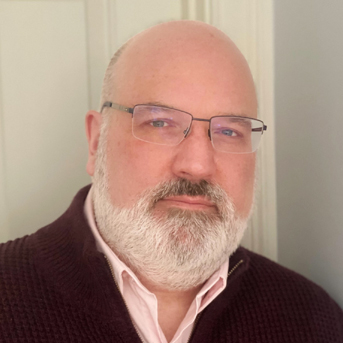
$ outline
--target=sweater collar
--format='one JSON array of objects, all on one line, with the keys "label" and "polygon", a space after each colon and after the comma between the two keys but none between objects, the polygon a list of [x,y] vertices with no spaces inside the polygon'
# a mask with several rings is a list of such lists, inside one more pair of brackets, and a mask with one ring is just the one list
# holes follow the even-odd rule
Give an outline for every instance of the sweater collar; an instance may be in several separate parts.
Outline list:
[{"label": "sweater collar", "polygon": [[[84,214],[84,203],[90,188],[90,184],[80,190],[65,213],[54,222],[38,231],[31,239],[37,240],[35,245],[40,247],[36,255],[36,266],[43,274],[50,286],[62,293],[61,295],[70,301],[82,304],[88,309],[101,315],[108,315],[119,309],[111,307],[111,300],[118,299],[119,291],[115,288],[109,268],[103,254],[97,250],[95,241]],[[220,299],[230,288],[235,289],[235,285],[249,265],[249,259],[244,248],[239,248],[230,258],[227,287],[222,294],[214,301],[220,305]]]}]

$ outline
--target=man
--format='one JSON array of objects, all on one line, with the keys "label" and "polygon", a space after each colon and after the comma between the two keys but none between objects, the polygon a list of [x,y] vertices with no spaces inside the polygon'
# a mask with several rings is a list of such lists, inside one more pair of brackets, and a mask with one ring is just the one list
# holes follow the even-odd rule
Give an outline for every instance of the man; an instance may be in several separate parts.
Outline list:
[{"label": "man", "polygon": [[246,61],[232,42],[219,30],[199,22],[180,21],[162,24],[145,31],[132,39],[114,56],[105,74],[100,112],[90,111],[85,119],[89,149],[87,170],[93,179],[93,185],[80,191],[65,214],[51,224],[32,235],[0,246],[0,273],[1,301],[0,322],[1,342],[278,342],[343,342],[343,312],[323,290],[295,273],[238,246],[250,215],[254,197],[256,150],[266,126],[257,119],[257,103],[253,81]]}]

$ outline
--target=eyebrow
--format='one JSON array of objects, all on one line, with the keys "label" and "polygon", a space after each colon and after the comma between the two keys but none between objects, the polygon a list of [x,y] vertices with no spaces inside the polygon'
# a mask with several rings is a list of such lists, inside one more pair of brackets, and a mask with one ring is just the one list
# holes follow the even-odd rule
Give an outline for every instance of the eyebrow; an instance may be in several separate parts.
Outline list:
[{"label": "eyebrow", "polygon": [[[180,111],[191,114],[194,118],[195,116],[191,113],[186,111],[175,107],[171,105],[166,104],[158,101],[153,101],[155,102],[150,102],[144,103],[144,105],[155,106],[163,107]],[[220,113],[222,114],[217,114],[210,117],[222,116],[237,117],[242,117],[251,118],[248,116],[243,114],[243,115],[234,114],[230,113]]]},{"label": "eyebrow", "polygon": [[163,107],[176,110],[182,111],[188,113],[188,112],[181,110],[170,105],[165,104],[157,101],[153,102],[148,102],[143,104],[145,105],[154,106]]},{"label": "eyebrow", "polygon": [[241,120],[245,118],[248,119],[257,119],[252,117],[254,116],[250,116],[243,113],[244,114],[239,114],[229,113],[221,112],[218,114],[213,116],[220,116],[218,117],[223,116],[234,117],[238,117],[237,120]]},{"label": "eyebrow", "polygon": [[252,127],[251,123],[250,118],[241,116],[239,117],[235,117],[231,119],[230,118],[231,123],[237,123],[242,127],[244,127],[248,129],[251,129]]},{"label": "eyebrow", "polygon": [[231,122],[235,122],[239,123],[246,124],[250,121],[248,120],[252,118],[248,117],[242,116],[233,116],[233,118],[230,118]]}]

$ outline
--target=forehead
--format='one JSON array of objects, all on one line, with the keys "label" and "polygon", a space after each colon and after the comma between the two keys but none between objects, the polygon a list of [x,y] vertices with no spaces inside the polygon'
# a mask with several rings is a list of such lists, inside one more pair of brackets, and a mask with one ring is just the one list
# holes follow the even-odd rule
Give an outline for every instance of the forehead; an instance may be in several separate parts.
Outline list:
[{"label": "forehead", "polygon": [[224,34],[205,30],[191,30],[184,32],[166,30],[159,32],[155,30],[151,34],[139,37],[127,46],[115,67],[114,100],[129,106],[137,104],[159,102],[168,106],[175,107],[192,113],[200,107],[204,110],[208,109],[212,114],[220,112],[256,116],[256,95],[250,71],[245,60],[239,51]]}]

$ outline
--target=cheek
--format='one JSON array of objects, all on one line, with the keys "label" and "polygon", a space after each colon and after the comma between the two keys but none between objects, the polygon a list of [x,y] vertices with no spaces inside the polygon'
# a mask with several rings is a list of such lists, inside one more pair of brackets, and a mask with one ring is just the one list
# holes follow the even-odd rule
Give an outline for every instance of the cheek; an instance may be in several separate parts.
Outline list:
[{"label": "cheek", "polygon": [[255,176],[255,153],[250,155],[236,155],[227,162],[220,168],[218,173],[222,182],[218,181],[223,187],[234,203],[237,211],[244,218],[248,216],[252,205],[254,192]]},{"label": "cheek", "polygon": [[109,179],[109,188],[113,204],[122,207],[130,207],[136,202],[138,198],[146,189],[154,186],[167,178],[168,162],[168,158],[161,147],[140,141],[128,135],[124,140],[124,136],[121,140],[113,140],[109,139],[108,144],[108,156],[107,163]]}]

